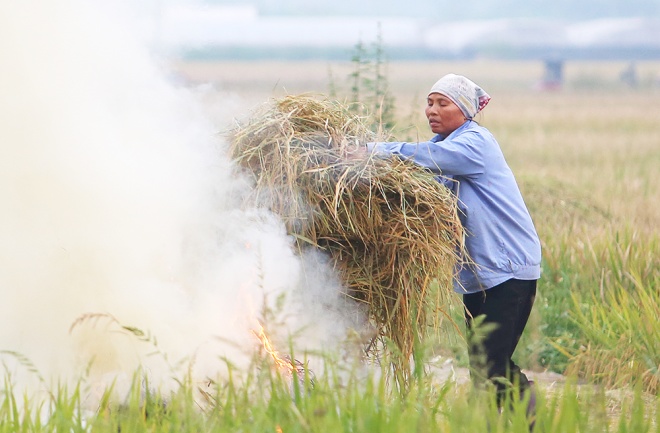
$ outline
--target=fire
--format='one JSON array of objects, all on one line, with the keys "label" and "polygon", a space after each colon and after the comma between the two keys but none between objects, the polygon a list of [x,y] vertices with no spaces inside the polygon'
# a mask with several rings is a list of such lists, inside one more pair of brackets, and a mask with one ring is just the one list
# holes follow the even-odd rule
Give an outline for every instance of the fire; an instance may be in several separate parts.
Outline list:
[{"label": "fire", "polygon": [[[310,389],[314,387],[314,374],[301,362],[288,356],[281,356],[275,348],[266,334],[263,327],[259,322],[259,331],[252,330],[252,332],[259,340],[263,346],[264,350],[271,356],[277,369],[284,372],[290,381],[290,390],[293,395],[294,390],[293,382],[296,378],[301,389],[305,388]],[[305,382],[306,376],[310,382]]]},{"label": "fire", "polygon": [[276,351],[270,340],[266,334],[263,326],[259,323],[259,330],[257,331],[252,330],[252,332],[261,342],[263,346],[265,351],[271,356],[275,363],[277,367],[285,370],[289,373],[293,373],[296,368],[288,356],[284,357],[280,356],[277,350]]}]

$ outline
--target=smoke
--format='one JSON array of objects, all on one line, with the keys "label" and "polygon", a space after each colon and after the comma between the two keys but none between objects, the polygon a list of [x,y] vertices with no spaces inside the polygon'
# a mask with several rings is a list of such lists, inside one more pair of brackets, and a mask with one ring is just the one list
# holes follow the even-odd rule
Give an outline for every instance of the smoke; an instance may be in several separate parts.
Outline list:
[{"label": "smoke", "polygon": [[327,348],[342,339],[347,327],[360,324],[360,313],[340,298],[341,286],[322,258],[298,258],[280,220],[262,209],[243,209],[240,204],[250,184],[235,173],[219,134],[218,113],[229,116],[223,108],[202,103],[204,93],[173,84],[151,55],[142,39],[144,26],[131,15],[94,1],[63,0],[56,2],[27,0],[0,3],[0,52],[4,53],[0,74],[0,345],[7,372],[20,381],[30,363],[50,382],[87,375],[89,381],[109,381],[121,375],[130,376],[138,367],[148,370],[155,382],[168,380],[181,365],[193,365],[197,378],[212,377],[223,369],[222,357],[245,357],[256,343],[249,330],[256,328],[256,318],[280,298],[288,332],[301,336],[301,349]]}]

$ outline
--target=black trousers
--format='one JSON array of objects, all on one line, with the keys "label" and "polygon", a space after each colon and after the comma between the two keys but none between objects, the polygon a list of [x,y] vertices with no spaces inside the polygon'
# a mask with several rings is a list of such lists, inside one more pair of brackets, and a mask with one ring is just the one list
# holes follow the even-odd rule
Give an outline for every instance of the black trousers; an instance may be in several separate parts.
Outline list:
[{"label": "black trousers", "polygon": [[488,381],[494,383],[498,391],[498,395],[501,399],[512,385],[518,385],[521,393],[530,387],[529,380],[511,359],[528,320],[535,298],[537,281],[511,279],[483,292],[463,295],[467,328],[468,346],[471,374],[474,383],[478,385]]}]

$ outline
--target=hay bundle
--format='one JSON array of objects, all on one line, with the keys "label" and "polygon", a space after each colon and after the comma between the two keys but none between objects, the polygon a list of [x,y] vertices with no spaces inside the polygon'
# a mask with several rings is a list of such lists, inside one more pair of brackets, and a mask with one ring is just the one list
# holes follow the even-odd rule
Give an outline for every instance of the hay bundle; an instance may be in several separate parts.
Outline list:
[{"label": "hay bundle", "polygon": [[[367,304],[371,319],[382,337],[395,343],[400,356],[396,366],[405,377],[416,331],[424,332],[446,303],[450,291],[456,248],[462,237],[460,222],[457,217],[455,197],[435,179],[431,173],[411,163],[395,158],[370,157],[357,159],[346,158],[347,154],[377,137],[365,127],[363,119],[351,114],[345,106],[337,102],[302,95],[286,97],[266,104],[246,122],[237,125],[230,133],[232,157],[253,173],[256,183],[254,198],[259,205],[266,206],[282,217],[290,234],[294,236],[300,248],[318,247],[329,253],[347,288],[349,296]],[[432,290],[431,283],[436,278],[440,290]]]}]

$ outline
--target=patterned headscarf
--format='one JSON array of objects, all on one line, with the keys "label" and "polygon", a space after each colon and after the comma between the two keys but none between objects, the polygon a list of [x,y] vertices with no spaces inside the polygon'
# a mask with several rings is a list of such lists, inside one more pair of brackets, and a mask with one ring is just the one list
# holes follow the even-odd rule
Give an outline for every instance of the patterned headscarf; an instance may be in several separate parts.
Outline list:
[{"label": "patterned headscarf", "polygon": [[435,83],[428,94],[439,93],[447,97],[457,105],[462,111],[466,118],[471,119],[488,104],[491,98],[487,93],[473,82],[464,76],[452,74],[447,74]]}]

